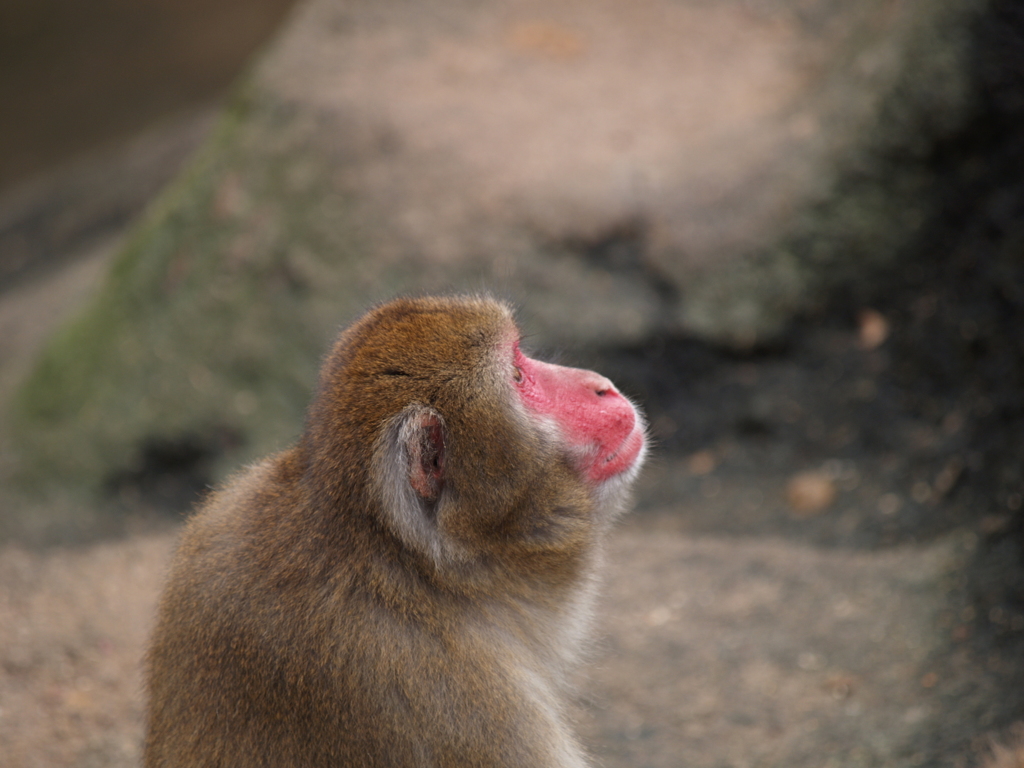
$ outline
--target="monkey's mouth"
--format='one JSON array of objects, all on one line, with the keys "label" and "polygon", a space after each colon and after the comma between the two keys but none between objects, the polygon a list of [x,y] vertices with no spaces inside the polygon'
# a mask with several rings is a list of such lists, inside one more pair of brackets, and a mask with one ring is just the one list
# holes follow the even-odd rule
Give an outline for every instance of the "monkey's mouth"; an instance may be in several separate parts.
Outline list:
[{"label": "monkey's mouth", "polygon": [[602,482],[620,474],[630,468],[635,464],[645,445],[644,431],[639,419],[637,419],[631,431],[616,448],[604,455],[599,455],[589,469],[588,475],[594,482]]}]

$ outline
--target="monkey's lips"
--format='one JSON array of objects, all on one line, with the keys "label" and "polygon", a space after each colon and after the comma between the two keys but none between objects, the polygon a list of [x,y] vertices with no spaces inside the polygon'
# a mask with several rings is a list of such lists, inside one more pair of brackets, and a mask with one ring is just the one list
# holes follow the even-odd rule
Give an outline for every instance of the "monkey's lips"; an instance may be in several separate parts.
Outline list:
[{"label": "monkey's lips", "polygon": [[599,483],[610,479],[628,470],[634,465],[644,448],[645,440],[643,429],[637,418],[630,433],[616,447],[609,452],[599,454],[586,473],[592,481]]}]

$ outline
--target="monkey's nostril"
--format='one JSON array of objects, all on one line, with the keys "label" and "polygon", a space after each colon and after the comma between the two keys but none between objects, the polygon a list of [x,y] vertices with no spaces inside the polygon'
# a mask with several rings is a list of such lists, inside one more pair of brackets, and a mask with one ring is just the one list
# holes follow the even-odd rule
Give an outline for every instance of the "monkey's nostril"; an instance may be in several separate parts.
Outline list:
[{"label": "monkey's nostril", "polygon": [[596,390],[595,394],[600,397],[604,397],[608,394],[608,390],[606,389],[598,389],[600,390]]}]

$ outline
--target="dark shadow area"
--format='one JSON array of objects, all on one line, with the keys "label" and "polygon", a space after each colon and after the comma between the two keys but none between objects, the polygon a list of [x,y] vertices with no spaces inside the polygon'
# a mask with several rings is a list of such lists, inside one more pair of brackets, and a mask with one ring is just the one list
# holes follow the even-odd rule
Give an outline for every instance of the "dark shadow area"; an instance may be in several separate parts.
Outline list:
[{"label": "dark shadow area", "polygon": [[134,135],[157,120],[220,95],[235,80],[246,61],[276,29],[295,0],[145,0],[133,3],[103,0],[83,4],[66,0],[7,0],[0,9],[0,143],[0,189],[87,150]]},{"label": "dark shadow area", "polygon": [[211,461],[222,447],[212,440],[189,434],[176,440],[153,439],[144,446],[134,467],[123,471],[107,481],[106,492],[130,507],[143,507],[170,515],[179,515],[190,509],[210,486],[212,481]]}]

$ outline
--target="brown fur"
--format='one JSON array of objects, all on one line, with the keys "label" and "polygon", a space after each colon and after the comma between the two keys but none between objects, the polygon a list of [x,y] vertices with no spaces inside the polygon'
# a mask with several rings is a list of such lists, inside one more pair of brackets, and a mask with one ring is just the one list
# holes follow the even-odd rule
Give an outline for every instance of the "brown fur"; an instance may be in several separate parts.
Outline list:
[{"label": "brown fur", "polygon": [[145,764],[148,768],[215,766],[382,766],[583,766],[587,763],[565,722],[563,691],[585,627],[601,533],[620,505],[619,493],[598,492],[580,480],[549,427],[530,417],[514,395],[508,350],[519,334],[506,307],[487,298],[397,300],[371,312],[342,335],[327,358],[299,445],[239,474],[188,522],[174,562],[148,657],[148,707]]}]

